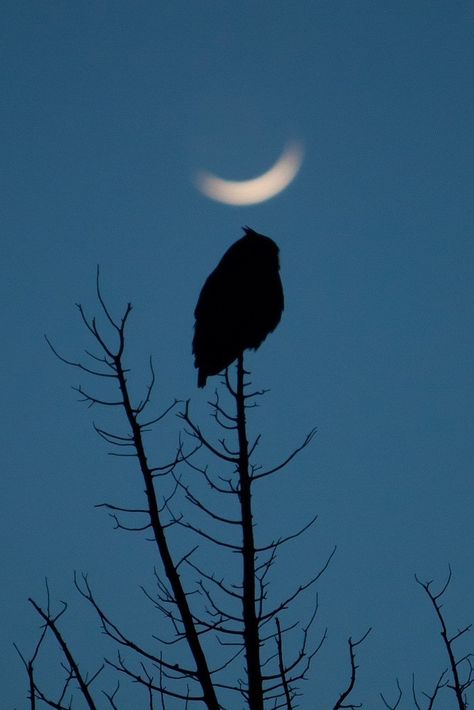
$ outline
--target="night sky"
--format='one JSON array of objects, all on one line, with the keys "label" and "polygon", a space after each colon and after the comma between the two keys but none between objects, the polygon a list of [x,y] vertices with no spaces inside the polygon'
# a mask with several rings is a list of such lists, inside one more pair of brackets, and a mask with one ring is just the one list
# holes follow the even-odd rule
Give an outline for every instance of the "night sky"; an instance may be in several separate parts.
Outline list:
[{"label": "night sky", "polygon": [[[256,498],[257,532],[264,539],[290,532],[318,513],[317,526],[283,552],[273,574],[275,596],[291,581],[304,581],[337,546],[337,553],[317,586],[319,609],[313,633],[316,642],[328,627],[328,637],[304,685],[301,708],[331,708],[348,678],[346,639],[374,628],[359,652],[359,681],[352,699],[370,709],[381,707],[380,692],[392,700],[398,678],[405,694],[399,710],[413,708],[410,689],[412,671],[420,690],[430,690],[447,664],[433,612],[413,576],[444,582],[450,564],[454,575],[443,607],[452,630],[474,621],[472,545],[473,337],[473,90],[474,4],[455,0],[267,2],[201,0],[194,2],[4,1],[0,13],[2,231],[1,286],[3,348],[0,376],[3,403],[1,501],[2,708],[27,708],[27,678],[12,642],[28,656],[39,634],[39,621],[27,603],[29,595],[44,604],[46,576],[53,599],[70,602],[63,627],[84,669],[94,672],[103,652],[114,653],[100,636],[94,616],[73,588],[73,570],[85,571],[103,606],[144,639],[161,621],[138,588],[153,585],[154,549],[139,536],[115,531],[107,513],[93,506],[104,501],[124,505],[143,502],[142,483],[131,460],[118,460],[92,430],[92,421],[124,429],[120,416],[79,405],[71,385],[95,386],[93,381],[57,361],[43,339],[46,332],[63,356],[76,361],[91,345],[74,304],[98,314],[94,277],[100,264],[103,294],[117,318],[130,300],[133,304],[126,358],[133,393],[140,397],[152,354],[158,381],[151,408],[158,413],[175,399],[190,400],[195,419],[216,436],[207,404],[220,381],[213,377],[205,390],[198,390],[191,352],[194,307],[203,281],[246,224],[279,243],[286,305],[280,326],[247,361],[255,387],[270,390],[250,416],[250,433],[263,435],[255,460],[269,467],[284,458],[316,426],[315,441],[280,476],[262,485]],[[230,179],[247,179],[267,171],[292,139],[304,145],[305,158],[299,175],[282,194],[258,206],[230,207],[212,201],[195,190],[195,173],[203,168]],[[172,415],[149,436],[150,456],[157,464],[173,454],[182,422]],[[311,592],[293,612],[306,619],[315,600]],[[47,687],[58,674],[46,662],[41,671]],[[472,634],[459,644],[460,655],[474,649]],[[448,693],[439,705],[444,710],[456,707]],[[227,575],[226,561],[215,563]]]}]

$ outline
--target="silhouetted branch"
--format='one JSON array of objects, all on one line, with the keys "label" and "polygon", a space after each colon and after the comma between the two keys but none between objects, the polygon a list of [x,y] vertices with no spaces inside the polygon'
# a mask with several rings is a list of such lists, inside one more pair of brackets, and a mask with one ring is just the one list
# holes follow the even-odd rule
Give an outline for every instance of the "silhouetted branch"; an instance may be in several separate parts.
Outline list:
[{"label": "silhouetted branch", "polygon": [[[434,689],[431,694],[424,692],[423,693],[429,704],[426,706],[426,710],[432,710],[434,707],[435,701],[438,695],[439,691],[443,688],[447,686],[448,682],[445,678],[448,671],[445,668],[439,677]],[[418,710],[422,710],[421,706],[419,705],[415,687],[415,677],[413,673],[412,680],[412,694],[416,709]]]},{"label": "silhouetted branch", "polygon": [[246,425],[244,391],[244,378],[243,353],[238,356],[237,373],[237,390],[236,399],[239,452],[238,464],[243,543],[242,547],[243,563],[243,605],[244,639],[246,653],[248,684],[248,698],[250,710],[263,710],[263,686],[260,657],[260,648],[259,625],[255,607],[255,562],[256,550],[253,531],[253,517],[251,503],[251,479],[249,471],[249,458]]},{"label": "silhouetted branch", "polygon": [[[165,533],[167,525],[163,523],[154,484],[155,473],[148,463],[142,434],[144,425],[138,419],[150,401],[155,375],[151,364],[152,377],[145,394],[138,406],[133,405],[127,381],[127,371],[123,362],[125,347],[125,327],[132,309],[131,303],[127,304],[123,316],[117,322],[111,315],[101,294],[98,269],[96,283],[98,299],[107,320],[116,335],[117,343],[114,347],[110,346],[100,331],[96,318],[88,318],[82,306],[77,305],[82,321],[104,354],[103,358],[94,356],[94,361],[103,361],[112,372],[106,374],[115,378],[120,394],[120,399],[107,400],[90,393],[80,386],[76,388],[90,406],[97,405],[119,407],[124,411],[130,432],[125,435],[112,434],[100,427],[95,427],[100,436],[115,446],[133,448],[133,454],[115,454],[135,457],[138,461],[145,486],[149,521],[143,525],[131,527],[123,525],[113,513],[116,526],[128,530],[140,530],[151,529],[168,579],[172,590],[173,600],[179,610],[180,619],[184,628],[184,634],[196,665],[196,675],[202,687],[203,699],[209,710],[218,710],[219,706],[213,685],[206,657],[202,648],[189,605],[188,599],[170,551]],[[79,368],[89,374],[98,375],[102,373],[62,357],[52,348],[62,361]],[[145,674],[141,681],[151,689],[155,689],[153,683],[147,681]],[[159,420],[161,416],[148,421],[146,425]],[[126,673],[126,667],[119,663],[121,671]],[[167,508],[169,500],[165,499],[163,508]],[[179,697],[191,699],[186,695],[178,694]],[[174,617],[168,616],[176,623]]]},{"label": "silhouetted branch", "polygon": [[276,466],[269,470],[258,474],[254,474],[252,477],[253,480],[257,480],[271,475],[284,468],[305,448],[307,447],[314,437],[318,429],[314,428],[307,434],[302,444],[292,451],[290,455],[282,462]]},{"label": "silhouetted branch", "polygon": [[190,428],[190,435],[194,437],[212,453],[217,457],[223,460],[237,465],[239,461],[238,456],[236,455],[231,456],[224,452],[220,451],[209,442],[207,438],[203,435],[201,430],[191,419],[189,413],[189,400],[186,400],[184,412],[181,412],[178,416],[186,422]]},{"label": "silhouetted branch", "polygon": [[[472,626],[472,623],[457,631],[454,635],[450,636],[447,627],[442,611],[442,605],[440,601],[447,589],[452,579],[452,571],[450,566],[449,568],[447,579],[444,585],[438,593],[434,593],[431,589],[432,581],[423,582],[415,575],[416,582],[424,589],[432,604],[441,627],[441,634],[445,648],[449,661],[449,666],[452,676],[452,683],[446,685],[454,692],[459,710],[466,710],[467,706],[467,701],[465,695],[465,691],[470,687],[474,680],[474,670],[471,659],[474,655],[470,653],[465,655],[461,659],[456,659],[453,646],[454,642],[470,630]],[[435,689],[435,695],[445,684],[441,684],[445,673],[444,671],[439,680]],[[466,675],[465,680],[461,680],[460,670],[463,665],[466,667]]]},{"label": "silhouetted branch", "polygon": [[[225,379],[227,390],[234,402],[236,415],[231,414],[228,407],[222,404],[216,391],[214,402],[210,402],[216,422],[227,431],[234,431],[237,422],[238,448],[223,439],[219,439],[220,449],[211,442],[191,419],[188,402],[181,416],[188,426],[188,433],[220,460],[235,466],[235,458],[239,457],[236,469],[238,483],[220,473],[217,480],[225,482],[225,487],[210,474],[207,467],[201,467],[189,459],[186,463],[191,469],[200,473],[214,493],[230,493],[237,498],[240,504],[240,518],[218,512],[193,491],[190,486],[179,479],[187,501],[211,520],[235,528],[241,527],[243,539],[241,545],[230,541],[221,535],[217,536],[185,518],[176,519],[177,524],[208,541],[221,547],[241,552],[243,559],[243,580],[252,578],[252,584],[247,587],[243,581],[241,592],[234,591],[219,578],[203,569],[194,562],[187,562],[202,577],[198,585],[208,602],[208,612],[216,618],[210,623],[201,618],[195,621],[207,631],[214,630],[233,636],[242,633],[246,650],[248,676],[250,671],[248,657],[253,655],[252,668],[259,662],[261,669],[273,660],[278,661],[278,654],[257,661],[262,647],[271,639],[277,639],[275,634],[261,635],[261,628],[286,609],[302,593],[314,585],[328,565],[335,551],[331,552],[322,569],[271,610],[264,609],[268,583],[265,579],[275,559],[276,552],[279,547],[303,534],[316,520],[316,516],[294,533],[283,536],[264,545],[257,545],[253,538],[251,484],[262,475],[255,474],[256,466],[250,462],[250,456],[254,453],[260,437],[249,446],[247,438],[245,412],[252,405],[251,398],[263,393],[255,391],[243,393],[248,386],[243,377],[244,372],[240,358],[237,367],[237,387],[233,389],[227,371]],[[242,686],[241,691],[249,708],[256,701],[256,707],[262,707],[263,700],[276,703],[271,707],[280,707],[285,693],[279,666],[277,672],[260,672],[260,678],[248,679],[248,689]],[[300,651],[286,667],[286,682],[292,698],[297,696],[291,684],[304,678],[312,658],[319,646],[311,653],[305,651],[309,626],[304,631],[304,643]],[[228,626],[225,621],[238,622],[239,618],[222,607],[213,596],[213,589],[233,599],[241,599],[244,611],[242,632]],[[300,446],[281,464],[265,474],[275,472],[291,461],[304,446],[308,445],[315,432],[311,432]],[[250,638],[246,618],[250,623],[250,628],[254,628],[254,636]],[[269,552],[268,558],[262,561],[256,557]],[[254,685],[254,701],[250,699],[252,681]],[[304,666],[298,671],[293,672],[302,661]],[[294,630],[296,624],[280,632]],[[209,589],[204,585],[203,580],[211,585]]]},{"label": "silhouetted branch", "polygon": [[349,681],[344,691],[341,693],[339,698],[333,708],[333,710],[339,710],[343,708],[353,710],[356,708],[361,707],[361,704],[345,703],[354,688],[356,680],[356,674],[358,667],[356,664],[356,659],[355,650],[367,637],[371,630],[370,627],[365,634],[357,641],[353,641],[350,637],[348,641],[350,660],[350,676]]},{"label": "silhouetted branch", "polygon": [[[71,706],[70,702],[66,705],[64,700],[72,681],[76,682],[82,697],[90,710],[95,710],[96,706],[90,691],[90,687],[105,667],[103,663],[90,679],[85,678],[82,674],[68,644],[60,631],[57,623],[67,609],[67,605],[63,602],[61,610],[53,616],[50,609],[50,598],[48,582],[46,580],[47,604],[46,610],[39,606],[33,599],[29,598],[30,603],[44,622],[43,628],[31,658],[27,661],[22,653],[15,647],[26,668],[29,682],[29,697],[31,710],[36,710],[36,700],[40,700],[44,704],[58,710],[69,710]],[[48,631],[52,633],[67,663],[63,667],[67,674],[57,701],[47,696],[39,687],[35,678],[35,664]]]},{"label": "silhouetted branch", "polygon": [[397,690],[398,688],[398,694],[397,699],[393,702],[395,703],[389,703],[385,698],[383,694],[381,692],[380,695],[381,699],[385,706],[389,710],[396,710],[398,707],[403,695],[398,678],[396,680]]},{"label": "silhouetted branch", "polygon": [[[287,608],[289,604],[301,594],[315,584],[315,583],[327,569],[336,551],[336,547],[334,547],[321,569],[307,582],[298,586],[294,592],[293,592],[281,602],[280,602],[278,606],[267,613],[261,615],[260,619],[263,623],[274,618],[282,611]],[[355,646],[363,641],[369,632],[359,641],[355,645]]]}]

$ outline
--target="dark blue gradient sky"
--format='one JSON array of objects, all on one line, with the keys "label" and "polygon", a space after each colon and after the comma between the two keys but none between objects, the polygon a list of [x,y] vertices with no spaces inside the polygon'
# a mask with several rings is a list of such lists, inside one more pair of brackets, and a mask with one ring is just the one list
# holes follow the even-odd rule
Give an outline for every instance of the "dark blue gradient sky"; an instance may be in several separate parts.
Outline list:
[{"label": "dark blue gradient sky", "polygon": [[[339,550],[319,586],[318,634],[328,627],[328,638],[304,687],[303,708],[329,707],[347,678],[345,639],[375,628],[360,652],[360,685],[353,699],[378,708],[378,693],[394,694],[396,676],[405,688],[404,708],[412,707],[408,692],[413,670],[422,689],[429,690],[445,665],[434,617],[412,575],[443,580],[450,563],[455,575],[445,606],[452,629],[474,620],[472,547],[473,297],[473,3],[460,1],[212,2],[17,2],[5,1],[0,12],[2,187],[2,441],[1,512],[2,708],[27,708],[26,676],[11,644],[16,641],[25,652],[32,649],[39,623],[26,604],[29,594],[43,602],[46,575],[54,597],[72,602],[65,626],[83,663],[99,643],[93,616],[73,591],[72,570],[86,570],[104,605],[144,634],[155,621],[137,586],[152,584],[153,556],[140,538],[118,533],[96,503],[140,501],[142,487],[129,463],[117,462],[92,432],[91,421],[108,422],[110,417],[80,407],[70,387],[86,380],[54,359],[42,339],[46,331],[66,357],[75,358],[89,345],[73,304],[79,301],[93,312],[95,268],[101,264],[104,294],[117,315],[128,300],[134,304],[128,361],[142,385],[149,353],[154,355],[158,381],[154,403],[159,410],[175,398],[191,398],[194,412],[207,425],[206,402],[213,390],[197,391],[190,349],[194,306],[203,280],[245,223],[275,239],[280,247],[287,306],[280,327],[248,361],[256,386],[272,390],[250,418],[253,432],[262,431],[261,461],[276,463],[315,425],[318,437],[289,470],[261,491],[259,531],[286,532],[318,512],[318,526],[284,554],[274,580],[276,589],[322,563],[335,543]],[[229,178],[253,177],[267,169],[292,137],[303,141],[307,153],[300,175],[282,195],[257,207],[231,208],[206,200],[192,185],[194,171],[203,167]],[[172,420],[150,440],[156,461],[172,452],[180,422]]]}]

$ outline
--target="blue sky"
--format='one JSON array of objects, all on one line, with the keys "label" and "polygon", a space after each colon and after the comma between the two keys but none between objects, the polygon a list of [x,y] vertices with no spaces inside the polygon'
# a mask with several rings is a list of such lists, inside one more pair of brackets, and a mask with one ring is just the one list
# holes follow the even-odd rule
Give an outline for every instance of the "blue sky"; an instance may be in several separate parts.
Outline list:
[{"label": "blue sky", "polygon": [[[114,460],[93,433],[90,420],[102,421],[100,413],[80,408],[70,387],[83,379],[51,357],[42,337],[46,331],[67,357],[75,358],[88,343],[73,305],[78,301],[94,312],[94,272],[100,263],[104,293],[116,314],[132,300],[129,360],[141,385],[149,353],[153,354],[158,378],[157,409],[175,398],[190,398],[197,417],[207,424],[206,402],[213,388],[198,392],[190,350],[194,306],[204,278],[247,223],[279,243],[287,306],[280,327],[248,361],[256,384],[271,390],[250,423],[263,434],[262,461],[279,461],[313,425],[319,427],[316,439],[289,470],[260,493],[261,530],[281,524],[285,531],[318,512],[318,526],[283,556],[275,586],[321,562],[335,544],[339,550],[319,586],[319,632],[327,626],[329,637],[305,686],[302,707],[329,706],[347,676],[345,639],[375,628],[360,653],[360,684],[354,699],[378,708],[378,692],[394,692],[396,676],[408,693],[412,670],[427,691],[445,665],[434,618],[412,575],[443,580],[450,563],[455,573],[445,607],[452,628],[474,621],[472,555],[472,439],[473,95],[472,91],[474,7],[471,2],[204,2],[66,2],[3,2],[1,13],[2,251],[0,284],[4,341],[0,376],[4,405],[0,532],[2,541],[2,692],[4,708],[27,708],[25,675],[12,646],[14,640],[28,653],[39,627],[26,602],[29,595],[41,600],[47,575],[54,597],[72,602],[66,626],[84,663],[93,637],[94,619],[72,590],[72,570],[87,570],[105,605],[124,618],[135,607],[137,628],[148,628],[152,611],[144,605],[137,586],[152,582],[153,557],[141,539],[114,532],[107,516],[93,507],[104,500],[122,503],[142,494],[132,468]],[[297,180],[279,197],[255,207],[233,208],[211,202],[196,191],[192,176],[201,167],[235,180],[254,176],[271,166],[289,138],[303,141],[306,159]],[[172,419],[150,444],[157,458],[172,450],[180,424]]]}]

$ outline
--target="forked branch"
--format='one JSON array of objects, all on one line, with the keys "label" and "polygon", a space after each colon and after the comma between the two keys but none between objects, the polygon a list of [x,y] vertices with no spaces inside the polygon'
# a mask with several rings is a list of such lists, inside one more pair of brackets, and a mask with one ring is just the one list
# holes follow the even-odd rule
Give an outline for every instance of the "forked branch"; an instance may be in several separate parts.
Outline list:
[{"label": "forked branch", "polygon": [[[451,682],[445,681],[446,670],[441,674],[431,698],[429,707],[432,707],[439,690],[443,687],[447,687],[453,691],[459,710],[466,710],[468,706],[466,695],[466,691],[472,684],[474,680],[474,668],[472,663],[473,653],[468,653],[457,659],[453,644],[471,629],[472,624],[465,626],[452,635],[449,633],[442,608],[442,599],[452,579],[452,571],[450,566],[447,579],[441,590],[436,593],[432,590],[432,580],[423,582],[415,575],[416,581],[424,590],[430,600],[441,627],[441,635],[449,663],[449,668],[452,677]],[[416,696],[413,684],[413,693],[416,702]]]}]

